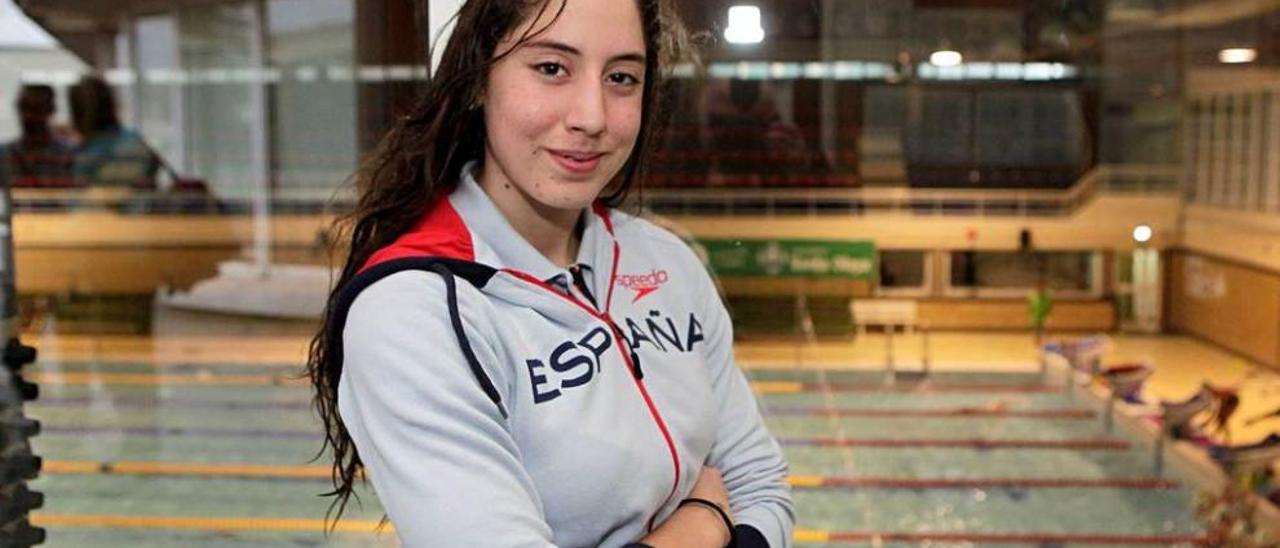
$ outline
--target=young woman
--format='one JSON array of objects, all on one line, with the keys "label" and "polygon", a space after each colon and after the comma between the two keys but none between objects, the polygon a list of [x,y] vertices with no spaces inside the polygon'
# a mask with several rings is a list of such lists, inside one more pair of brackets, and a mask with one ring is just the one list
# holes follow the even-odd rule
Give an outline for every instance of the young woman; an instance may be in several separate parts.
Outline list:
[{"label": "young woman", "polygon": [[662,0],[472,0],[464,3],[436,74],[417,109],[397,124],[360,178],[347,263],[327,308],[324,331],[313,342],[309,368],[335,462],[335,504],[340,513],[364,469],[406,546],[789,546],[793,515],[782,451],[765,429],[750,387],[733,362],[731,323],[709,277],[694,254],[675,237],[651,224],[613,209],[636,180],[656,118],[662,65],[676,51],[678,27]]}]

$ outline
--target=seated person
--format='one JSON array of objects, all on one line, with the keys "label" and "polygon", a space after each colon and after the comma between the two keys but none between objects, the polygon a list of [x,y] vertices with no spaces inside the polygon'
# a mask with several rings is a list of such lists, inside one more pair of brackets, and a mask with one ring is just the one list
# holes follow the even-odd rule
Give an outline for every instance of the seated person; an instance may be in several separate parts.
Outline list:
[{"label": "seated person", "polygon": [[23,85],[14,104],[21,127],[21,137],[0,148],[0,173],[7,174],[11,186],[17,188],[65,188],[73,186],[72,169],[73,152],[71,146],[52,132],[49,121],[57,108],[53,89],[46,85]]},{"label": "seated person", "polygon": [[82,135],[82,141],[76,150],[73,171],[78,186],[127,188],[141,190],[156,190],[156,174],[160,167],[159,159],[138,134],[121,126],[116,111],[115,103],[110,89],[104,81],[97,77],[87,76],[70,89],[71,114],[77,131]]}]

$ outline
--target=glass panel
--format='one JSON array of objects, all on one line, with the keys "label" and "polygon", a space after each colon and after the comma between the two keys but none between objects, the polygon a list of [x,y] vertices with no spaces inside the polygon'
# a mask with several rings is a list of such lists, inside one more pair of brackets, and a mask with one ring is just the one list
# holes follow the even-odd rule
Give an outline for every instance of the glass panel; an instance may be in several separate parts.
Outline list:
[{"label": "glass panel", "polygon": [[259,103],[255,99],[255,71],[245,70],[255,68],[255,19],[253,11],[248,5],[225,4],[184,7],[178,11],[179,55],[188,77],[185,89],[185,135],[190,151],[190,170],[207,181],[216,196],[238,202],[247,202],[262,177],[255,169],[256,153],[253,148],[261,134]]},{"label": "glass panel", "polygon": [[1035,288],[1042,279],[1049,289],[1087,291],[1093,287],[1093,252],[1039,252],[953,251],[951,255],[951,268],[950,279],[952,287],[1001,288]]},{"label": "glass panel", "polygon": [[323,201],[331,196],[334,188],[351,174],[356,165],[356,83],[351,79],[336,79],[328,77],[332,67],[350,71],[355,61],[354,18],[352,0],[272,0],[266,4],[271,64],[280,71],[281,79],[273,86],[271,134],[277,199]]},{"label": "glass panel", "polygon": [[926,252],[913,250],[884,250],[879,253],[879,286],[885,288],[919,288],[924,286],[926,279]]},{"label": "glass panel", "polygon": [[170,15],[156,15],[139,18],[135,25],[136,71],[141,77],[137,79],[138,117],[140,130],[154,150],[172,164],[187,169],[187,163],[182,145],[181,120],[181,104],[183,90],[176,78],[172,78],[181,65],[179,61],[178,31],[174,17]]}]

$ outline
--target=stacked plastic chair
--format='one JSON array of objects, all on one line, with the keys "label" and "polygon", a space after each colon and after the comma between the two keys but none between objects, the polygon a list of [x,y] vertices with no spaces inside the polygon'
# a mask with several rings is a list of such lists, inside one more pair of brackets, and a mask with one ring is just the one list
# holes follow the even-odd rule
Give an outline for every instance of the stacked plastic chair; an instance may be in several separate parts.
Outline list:
[{"label": "stacked plastic chair", "polygon": [[35,361],[36,349],[20,343],[18,337],[20,324],[16,297],[11,214],[12,203],[7,182],[0,179],[0,287],[0,308],[3,312],[2,330],[4,372],[0,374],[0,548],[20,548],[44,543],[46,531],[30,524],[29,517],[31,511],[43,506],[43,494],[29,490],[27,483],[38,475],[43,461],[31,451],[30,439],[40,431],[40,422],[24,416],[24,402],[37,399],[39,387],[23,378],[21,368]]}]

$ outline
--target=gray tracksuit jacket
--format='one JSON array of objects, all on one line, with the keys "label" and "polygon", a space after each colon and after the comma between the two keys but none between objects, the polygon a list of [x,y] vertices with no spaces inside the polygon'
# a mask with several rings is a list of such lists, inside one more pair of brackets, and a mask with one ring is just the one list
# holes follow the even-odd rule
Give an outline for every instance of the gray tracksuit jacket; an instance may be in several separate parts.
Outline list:
[{"label": "gray tracksuit jacket", "polygon": [[578,264],[566,270],[550,263],[511,227],[474,180],[471,165],[454,191],[431,207],[417,227],[377,254],[339,295],[328,326],[341,340],[332,353],[343,361],[337,406],[380,499],[405,546],[622,546],[638,540],[669,516],[692,488],[704,463],[719,469],[729,492],[739,546],[790,546],[794,518],[782,452],[765,427],[749,384],[733,362],[731,322],[712,282],[696,255],[678,238],[648,222],[601,206],[585,213]]}]

